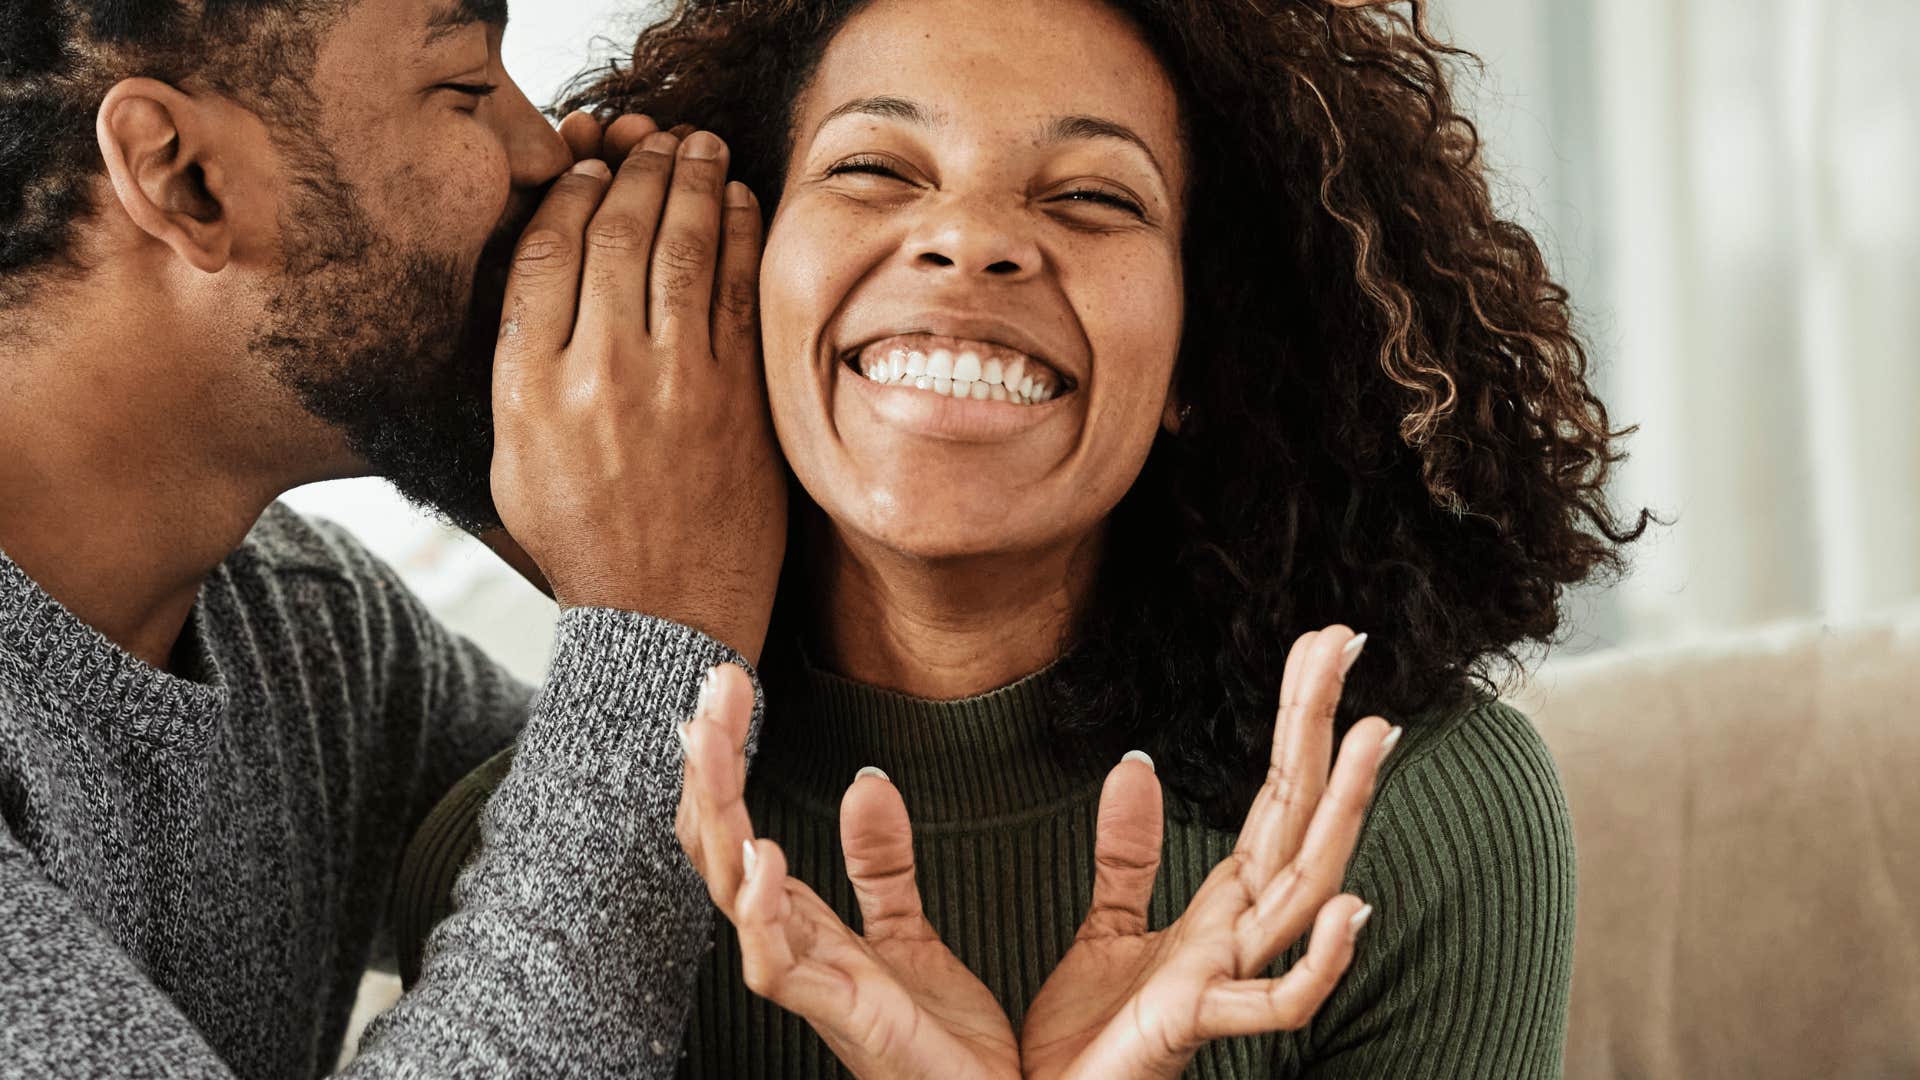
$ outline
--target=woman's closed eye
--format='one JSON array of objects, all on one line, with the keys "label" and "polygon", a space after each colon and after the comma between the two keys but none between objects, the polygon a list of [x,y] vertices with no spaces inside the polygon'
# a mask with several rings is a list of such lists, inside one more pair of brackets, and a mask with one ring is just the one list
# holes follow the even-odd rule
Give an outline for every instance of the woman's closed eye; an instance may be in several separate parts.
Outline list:
[{"label": "woman's closed eye", "polygon": [[[1145,218],[1145,212],[1139,203],[1117,192],[1103,188],[1082,186],[1053,195],[1048,201],[1087,203],[1115,209],[1138,218]],[[883,158],[859,157],[845,160],[830,167],[825,174],[829,177],[848,175],[865,175],[907,183],[911,182],[895,167]]]}]

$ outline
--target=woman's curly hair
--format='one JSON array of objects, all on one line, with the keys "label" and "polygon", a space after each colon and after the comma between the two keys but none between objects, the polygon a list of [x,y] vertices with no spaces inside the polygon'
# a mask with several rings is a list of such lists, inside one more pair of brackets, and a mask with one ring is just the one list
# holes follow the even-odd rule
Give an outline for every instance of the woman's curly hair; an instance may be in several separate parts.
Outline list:
[{"label": "woman's curly hair", "polygon": [[[1430,32],[1423,0],[1401,4],[1284,0],[1108,0],[1133,20],[1166,68],[1179,94],[1191,160],[1184,256],[1188,297],[1176,392],[1193,413],[1177,437],[1163,434],[1110,524],[1100,587],[1052,681],[1063,753],[1148,748],[1162,777],[1214,821],[1234,821],[1261,782],[1286,653],[1299,633],[1337,621],[1371,632],[1366,657],[1347,681],[1341,720],[1460,706],[1517,666],[1526,643],[1551,643],[1560,625],[1559,601],[1568,586],[1625,571],[1620,549],[1644,533],[1650,515],[1621,522],[1604,495],[1620,437],[1591,387],[1567,298],[1529,233],[1495,211],[1472,122],[1457,110],[1446,69],[1461,53]],[[663,124],[694,122],[730,139],[735,172],[772,206],[782,185],[796,103],[832,35],[866,0],[686,0],[640,35],[631,59],[588,77],[564,107],[647,112]]]}]

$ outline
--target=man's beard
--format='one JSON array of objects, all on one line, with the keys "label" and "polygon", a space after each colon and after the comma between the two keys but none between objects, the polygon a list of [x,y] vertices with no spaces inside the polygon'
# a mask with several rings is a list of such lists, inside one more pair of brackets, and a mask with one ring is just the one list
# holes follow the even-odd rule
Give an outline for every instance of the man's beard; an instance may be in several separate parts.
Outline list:
[{"label": "man's beard", "polygon": [[475,273],[468,274],[459,256],[403,247],[374,226],[331,160],[307,146],[298,191],[283,222],[285,269],[265,326],[250,345],[276,380],[293,392],[306,410],[342,433],[350,451],[417,505],[472,533],[501,526],[489,487],[492,454],[491,371],[509,261],[526,214],[512,214],[487,244]]}]

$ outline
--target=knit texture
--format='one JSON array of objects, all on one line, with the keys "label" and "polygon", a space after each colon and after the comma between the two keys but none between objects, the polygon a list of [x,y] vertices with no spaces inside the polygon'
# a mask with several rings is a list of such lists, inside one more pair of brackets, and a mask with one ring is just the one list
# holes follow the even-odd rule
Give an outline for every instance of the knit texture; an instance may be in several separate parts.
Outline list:
[{"label": "knit texture", "polygon": [[203,585],[169,674],[145,665],[84,625],[0,554],[0,1077],[314,1077],[332,1068],[362,973],[374,956],[402,847],[415,825],[457,780],[525,730],[515,768],[499,776],[460,914],[439,928],[416,990],[372,1025],[349,1075],[358,1077],[663,1076],[672,1073],[696,957],[709,937],[710,907],[671,830],[681,763],[671,725],[688,715],[703,671],[738,655],[686,626],[625,612],[574,609],[562,616],[551,677],[539,700],[427,614],[391,572],[341,532],[275,507]]},{"label": "knit texture", "polygon": [[[1571,822],[1552,759],[1524,716],[1485,699],[1464,710],[1403,718],[1407,732],[1387,762],[1344,887],[1377,907],[1348,974],[1309,1027],[1299,1032],[1219,1042],[1201,1051],[1188,1073],[1194,1077],[1435,1078],[1468,1077],[1508,1080],[1559,1075],[1567,1019],[1575,894]],[[918,879],[930,920],[956,954],[991,989],[1016,1024],[1068,946],[1091,900],[1094,831],[1100,787],[1111,762],[1059,763],[1047,746],[1041,675],[978,697],[946,703],[914,699],[809,670],[793,686],[779,687],[746,794],[757,833],[780,842],[794,872],[857,928],[857,905],[844,873],[837,820],[839,801],[860,766],[879,765],[899,787],[913,820]],[[721,920],[713,951],[702,957],[680,1074],[719,1078],[840,1076],[846,1073],[807,1024],[745,989],[734,932]],[[400,885],[401,901],[433,914],[449,909],[449,885],[473,840],[472,806],[485,797],[489,772],[482,770],[430,817]],[[1235,834],[1206,827],[1188,805],[1169,795],[1163,858],[1149,914],[1156,928],[1175,920],[1211,869],[1232,851]],[[1304,941],[1275,963],[1277,975],[1304,953]]]}]

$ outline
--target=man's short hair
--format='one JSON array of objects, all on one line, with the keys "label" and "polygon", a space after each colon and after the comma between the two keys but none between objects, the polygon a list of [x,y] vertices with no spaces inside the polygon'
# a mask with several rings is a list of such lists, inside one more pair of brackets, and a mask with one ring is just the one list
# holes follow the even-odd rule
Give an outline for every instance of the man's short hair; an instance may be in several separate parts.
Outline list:
[{"label": "man's short hair", "polygon": [[70,250],[74,223],[94,210],[88,198],[91,181],[103,168],[95,137],[95,116],[103,95],[122,79],[146,75],[178,86],[192,80],[284,121],[301,115],[315,54],[314,38],[348,6],[349,0],[0,0],[0,310],[23,299],[41,274],[74,266]]}]

